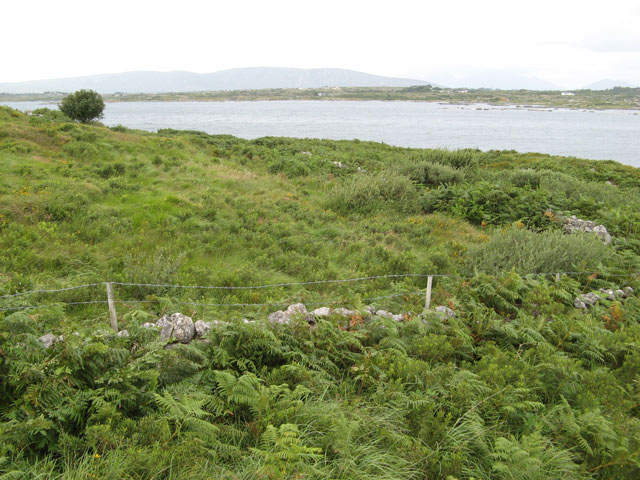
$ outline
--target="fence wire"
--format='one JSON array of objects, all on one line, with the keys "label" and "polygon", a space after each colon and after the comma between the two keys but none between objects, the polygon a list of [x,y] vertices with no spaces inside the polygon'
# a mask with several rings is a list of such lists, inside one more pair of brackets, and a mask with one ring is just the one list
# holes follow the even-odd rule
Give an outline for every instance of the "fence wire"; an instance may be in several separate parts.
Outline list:
[{"label": "fence wire", "polygon": [[[248,286],[183,285],[175,284],[160,284],[125,282],[101,282],[56,289],[39,289],[0,296],[0,301],[28,295],[57,293],[110,284],[121,286],[130,286],[152,288],[198,289],[205,290],[252,290],[296,286],[302,286],[328,284],[336,284],[366,281],[380,279],[415,278],[445,278],[461,280],[469,280],[475,278],[475,276],[466,277],[462,276],[442,274],[424,274],[411,273],[407,274],[392,274],[351,278],[297,282],[288,282]],[[182,301],[172,301],[173,304],[194,306],[213,307],[276,307],[289,305],[290,303],[205,303]],[[605,277],[635,277],[640,276],[640,272],[631,272],[624,274],[613,274],[583,271],[566,271],[560,272],[519,274],[524,277],[540,277],[570,275],[601,275]],[[60,302],[45,304],[13,306],[0,308],[0,312],[43,308],[58,305],[68,306],[73,305],[108,304],[108,300],[94,300],[94,301]],[[424,293],[424,290],[411,292],[404,292],[361,299],[361,301],[372,301],[404,296],[410,296]],[[115,300],[116,304],[144,304],[159,303],[161,300]],[[350,303],[344,300],[327,300],[320,302],[304,302],[310,306],[331,304],[338,305]]]}]

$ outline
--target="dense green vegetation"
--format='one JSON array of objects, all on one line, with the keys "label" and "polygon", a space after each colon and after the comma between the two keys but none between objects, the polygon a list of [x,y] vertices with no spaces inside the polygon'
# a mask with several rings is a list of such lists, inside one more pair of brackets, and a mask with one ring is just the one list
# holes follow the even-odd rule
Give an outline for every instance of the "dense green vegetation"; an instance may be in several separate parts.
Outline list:
[{"label": "dense green vegetation", "polygon": [[103,99],[96,91],[90,90],[79,90],[64,97],[59,107],[60,111],[69,118],[84,123],[88,123],[104,117],[103,113],[105,106]]},{"label": "dense green vegetation", "polygon": [[[106,102],[137,101],[247,101],[270,100],[364,100],[391,101],[415,101],[438,102],[456,104],[487,104],[501,106],[546,107],[580,109],[640,109],[640,88],[618,87],[606,90],[576,90],[569,92],[555,91],[446,88],[426,86],[412,87],[346,87],[302,89],[268,89],[220,91],[149,93],[126,94],[122,93],[102,95]],[[0,94],[0,101],[57,101],[63,99],[64,93],[52,92],[47,94]]]},{"label": "dense green vegetation", "polygon": [[[40,110],[31,115],[0,107],[0,297],[41,288],[50,289],[104,281],[217,286],[254,285],[408,273],[451,275],[435,281],[433,302],[456,310],[454,319],[423,311],[423,294],[366,300],[425,289],[423,277],[388,278],[340,284],[302,285],[255,290],[182,290],[164,287],[119,286],[116,295],[121,325],[131,336],[110,335],[105,305],[67,305],[72,302],[104,300],[104,285],[83,289],[0,298],[0,312],[0,478],[206,479],[210,478],[461,479],[635,479],[640,475],[640,296],[602,301],[585,312],[572,306],[576,295],[606,287],[639,286],[634,272],[640,272],[640,170],[614,163],[502,151],[408,149],[367,142],[264,138],[253,140],[168,129],[155,133],[72,123],[59,112]],[[295,301],[362,308],[366,304],[405,314],[405,320],[330,317],[311,329],[305,322],[274,327],[264,320],[276,307],[200,307],[184,303],[291,303]],[[205,341],[168,348],[141,324],[177,310],[203,320],[221,320]],[[605,224],[615,239],[607,246],[591,234],[563,234],[559,217],[571,214]],[[44,350],[37,337],[51,331],[65,339]],[[553,277],[528,274],[578,270],[586,273]],[[26,310],[20,305],[48,305]]]}]

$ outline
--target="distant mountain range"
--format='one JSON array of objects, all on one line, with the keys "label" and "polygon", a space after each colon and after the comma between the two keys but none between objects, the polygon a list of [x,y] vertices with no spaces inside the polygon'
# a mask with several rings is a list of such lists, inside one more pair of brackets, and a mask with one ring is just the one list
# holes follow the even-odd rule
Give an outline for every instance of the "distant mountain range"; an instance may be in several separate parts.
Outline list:
[{"label": "distant mountain range", "polygon": [[628,82],[618,80],[604,79],[599,81],[595,82],[584,87],[584,89],[597,90],[605,90],[610,89],[616,87],[629,87],[636,88],[640,86],[640,85],[635,85]]},{"label": "distant mountain range", "polygon": [[345,69],[307,69],[264,67],[230,69],[206,74],[181,71],[163,72],[139,71],[68,78],[5,83],[0,83],[0,93],[72,92],[81,89],[92,89],[102,93],[141,93],[184,92],[222,90],[238,90],[276,88],[362,87],[404,87],[418,85],[437,85],[427,81],[411,79],[379,76]]}]

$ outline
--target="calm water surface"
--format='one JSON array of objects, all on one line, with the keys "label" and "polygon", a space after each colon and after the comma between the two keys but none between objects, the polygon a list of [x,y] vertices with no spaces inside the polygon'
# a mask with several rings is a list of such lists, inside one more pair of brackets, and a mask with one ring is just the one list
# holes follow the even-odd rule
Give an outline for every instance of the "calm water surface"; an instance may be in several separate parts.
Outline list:
[{"label": "calm water surface", "polygon": [[[253,102],[127,102],[106,104],[104,123],[110,126],[121,124],[131,128],[153,131],[163,128],[198,130],[213,134],[229,134],[249,139],[265,136],[285,136],[305,138],[350,139],[371,140],[404,147],[450,148],[511,149],[523,152],[537,152],[593,159],[610,159],[640,168],[640,112],[618,110],[596,111],[517,107],[492,107],[484,105],[469,105],[465,106],[415,102],[337,101],[258,101]],[[32,110],[41,106],[56,107],[35,102],[4,103],[20,110]]]}]

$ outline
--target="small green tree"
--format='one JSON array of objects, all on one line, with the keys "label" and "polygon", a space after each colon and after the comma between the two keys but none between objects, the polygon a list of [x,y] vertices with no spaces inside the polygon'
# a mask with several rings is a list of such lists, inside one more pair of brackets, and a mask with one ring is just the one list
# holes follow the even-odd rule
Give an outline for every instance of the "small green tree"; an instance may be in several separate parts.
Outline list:
[{"label": "small green tree", "polygon": [[64,97],[59,108],[65,115],[72,119],[83,123],[87,123],[93,120],[98,119],[103,117],[103,111],[105,107],[103,99],[97,92],[90,90],[82,89]]}]

